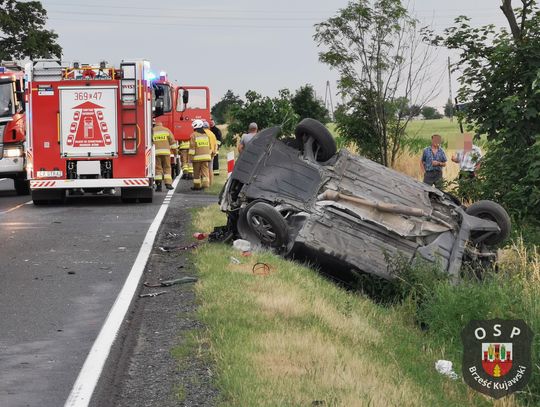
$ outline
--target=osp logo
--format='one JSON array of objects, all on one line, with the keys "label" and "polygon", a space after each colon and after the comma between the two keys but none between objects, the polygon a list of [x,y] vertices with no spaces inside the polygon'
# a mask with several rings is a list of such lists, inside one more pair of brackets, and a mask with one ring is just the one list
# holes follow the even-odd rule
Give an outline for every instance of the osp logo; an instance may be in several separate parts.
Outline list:
[{"label": "osp logo", "polygon": [[496,399],[501,398],[525,387],[532,375],[531,347],[534,334],[523,320],[509,320],[496,319],[492,320],[473,320],[463,329],[461,336],[464,348],[462,371],[464,380],[471,388]]}]

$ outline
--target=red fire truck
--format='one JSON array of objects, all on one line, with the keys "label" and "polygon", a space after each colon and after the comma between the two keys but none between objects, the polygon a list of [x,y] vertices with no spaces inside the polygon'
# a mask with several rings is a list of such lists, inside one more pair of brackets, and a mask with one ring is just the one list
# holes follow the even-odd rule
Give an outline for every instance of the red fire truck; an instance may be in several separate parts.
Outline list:
[{"label": "red fire truck", "polygon": [[142,60],[122,61],[118,67],[114,67],[105,62],[95,65],[86,65],[78,63],[67,65],[58,60],[41,60],[27,64],[25,69],[28,80],[27,172],[34,204],[63,201],[68,194],[121,192],[122,202],[152,202],[153,192],[154,160],[152,137],[152,122],[153,106],[149,62]]},{"label": "red fire truck", "polygon": [[[158,79],[154,80],[154,87],[156,90],[156,99],[161,100],[160,104],[163,109],[163,113],[159,118],[165,127],[169,128],[178,142],[189,141],[193,131],[191,124],[193,119],[200,119],[210,121],[211,117],[210,108],[210,92],[208,87],[202,86],[187,86],[174,84],[168,80],[166,72],[161,72]],[[174,178],[180,173],[180,162],[178,156],[171,155],[171,164]]]},{"label": "red fire truck", "polygon": [[29,185],[26,179],[26,164],[24,151],[25,131],[25,108],[24,85],[24,73],[22,67],[13,62],[2,62],[0,65],[0,178],[10,178],[14,180],[15,189],[18,195],[25,195],[29,193]]}]

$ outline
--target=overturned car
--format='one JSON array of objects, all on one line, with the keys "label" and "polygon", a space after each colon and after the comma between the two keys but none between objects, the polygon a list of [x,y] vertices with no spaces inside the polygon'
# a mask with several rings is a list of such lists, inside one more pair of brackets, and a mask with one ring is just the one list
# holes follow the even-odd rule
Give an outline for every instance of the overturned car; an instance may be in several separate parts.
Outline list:
[{"label": "overturned car", "polygon": [[220,196],[220,208],[228,215],[228,228],[235,236],[248,240],[255,245],[273,249],[282,255],[310,261],[320,266],[322,271],[345,282],[364,272],[385,279],[394,278],[387,260],[396,254],[409,261],[419,258],[439,264],[444,271],[457,278],[464,262],[486,265],[496,259],[496,246],[508,237],[511,225],[508,215],[500,205],[490,201],[480,201],[466,208],[455,198],[408,176],[344,150],[337,152],[334,139],[324,125],[314,119],[304,119],[296,128],[294,140],[284,141],[279,140],[280,127],[266,129],[254,137],[241,154]]}]

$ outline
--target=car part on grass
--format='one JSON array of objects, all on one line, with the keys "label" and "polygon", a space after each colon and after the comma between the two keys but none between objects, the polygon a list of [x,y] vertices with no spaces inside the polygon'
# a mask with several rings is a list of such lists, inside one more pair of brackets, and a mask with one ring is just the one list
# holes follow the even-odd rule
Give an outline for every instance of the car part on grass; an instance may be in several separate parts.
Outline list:
[{"label": "car part on grass", "polygon": [[260,262],[258,262],[253,265],[252,270],[253,274],[258,275],[265,276],[270,274],[271,272],[271,266],[266,263]]},{"label": "car part on grass", "polygon": [[246,252],[251,250],[251,244],[249,241],[242,239],[238,239],[233,242],[233,247],[237,250],[241,251],[242,252]]},{"label": "car part on grass", "polygon": [[303,147],[304,152],[309,157],[315,161],[324,162],[330,159],[336,153],[337,149],[334,137],[324,125],[318,121],[310,118],[304,118],[297,126],[295,130],[295,135],[297,139]]},{"label": "car part on grass", "polygon": [[162,282],[156,284],[152,284],[147,282],[144,283],[144,286],[149,287],[166,287],[178,284],[182,284],[193,283],[198,281],[198,278],[189,276],[185,276],[187,277],[183,277],[176,279],[161,281]]},{"label": "car part on grass", "polygon": [[194,249],[198,247],[199,245],[198,243],[194,243],[186,246],[163,247],[159,247],[159,249],[163,252],[183,251]]},{"label": "car part on grass", "polygon": [[299,124],[295,133],[300,143],[287,143],[279,140],[280,129],[276,127],[263,130],[246,146],[224,188],[219,201],[221,210],[227,213],[227,227],[234,238],[247,240],[255,247],[267,248],[287,257],[312,263],[334,278],[347,282],[354,282],[361,273],[385,279],[396,278],[389,270],[388,259],[398,256],[409,262],[422,259],[439,266],[457,281],[463,262],[484,263],[495,261],[496,254],[491,245],[506,238],[511,226],[505,210],[493,203],[474,205],[467,209],[443,192],[406,175],[344,150],[325,156],[327,152],[333,150],[329,142],[323,150],[313,142],[325,143],[327,132],[323,125],[310,119]]}]

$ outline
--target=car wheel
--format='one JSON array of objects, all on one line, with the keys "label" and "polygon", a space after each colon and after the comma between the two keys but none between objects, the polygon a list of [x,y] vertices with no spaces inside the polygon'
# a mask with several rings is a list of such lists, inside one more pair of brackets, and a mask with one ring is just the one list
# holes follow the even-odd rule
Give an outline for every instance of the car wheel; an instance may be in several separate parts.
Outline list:
[{"label": "car wheel", "polygon": [[24,179],[15,179],[14,181],[14,185],[17,195],[29,195],[30,193],[30,185],[28,180]]},{"label": "car wheel", "polygon": [[262,245],[276,248],[286,245],[288,241],[288,227],[286,221],[278,211],[272,206],[263,202],[257,202],[247,211],[247,225],[250,230],[256,237],[260,241]]},{"label": "car wheel", "polygon": [[466,209],[466,214],[476,217],[493,221],[499,226],[500,232],[489,237],[483,242],[487,245],[493,246],[498,244],[507,239],[511,231],[511,221],[509,215],[503,207],[493,201],[483,200],[474,203]]},{"label": "car wheel", "polygon": [[320,122],[314,119],[308,118],[304,118],[297,126],[295,130],[295,135],[303,147],[304,151],[311,155],[312,152],[314,159],[318,162],[324,162],[329,160],[337,151],[337,147],[334,138],[327,128]]}]

